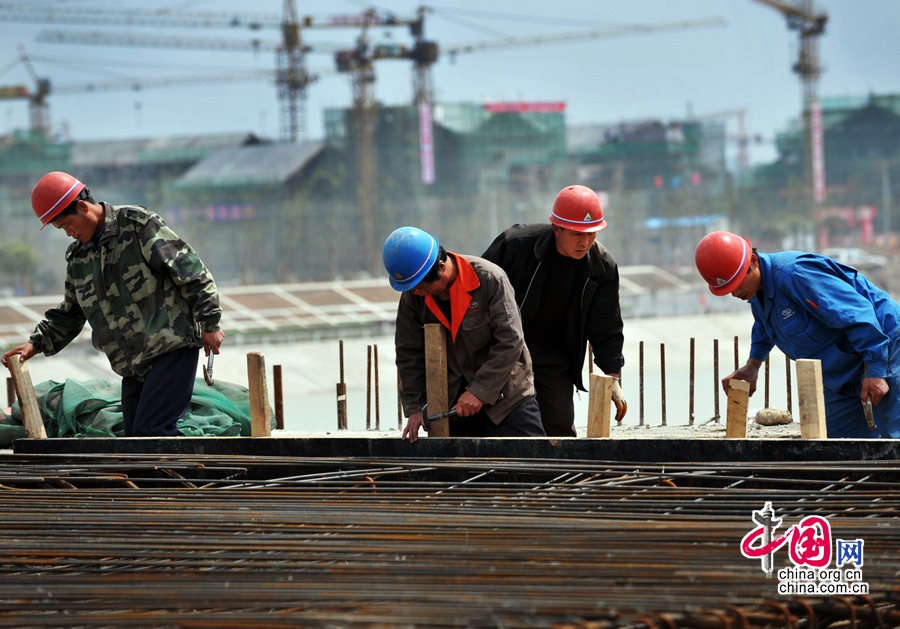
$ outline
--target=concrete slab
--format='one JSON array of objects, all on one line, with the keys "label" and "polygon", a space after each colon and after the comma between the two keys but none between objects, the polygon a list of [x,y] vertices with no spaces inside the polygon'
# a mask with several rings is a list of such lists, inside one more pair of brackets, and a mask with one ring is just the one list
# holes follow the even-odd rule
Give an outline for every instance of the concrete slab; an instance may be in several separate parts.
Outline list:
[{"label": "concrete slab", "polygon": [[285,457],[392,457],[410,459],[458,457],[462,458],[541,459],[658,463],[667,462],[851,461],[900,460],[900,440],[870,440],[700,439],[597,439],[575,438],[544,439],[538,438],[426,438],[412,444],[398,438],[316,437],[264,438],[180,437],[175,438],[142,438],[18,439],[13,444],[14,454],[118,454],[235,455]]}]

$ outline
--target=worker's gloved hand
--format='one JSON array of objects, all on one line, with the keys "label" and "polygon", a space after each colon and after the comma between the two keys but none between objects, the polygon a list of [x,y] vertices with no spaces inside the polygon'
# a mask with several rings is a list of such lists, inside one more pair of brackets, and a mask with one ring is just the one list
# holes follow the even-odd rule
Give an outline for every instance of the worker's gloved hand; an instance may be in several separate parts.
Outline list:
[{"label": "worker's gloved hand", "polygon": [[627,412],[627,403],[619,383],[618,377],[617,376],[613,383],[612,390],[612,400],[616,407],[616,413],[615,420],[620,423],[624,418]]}]

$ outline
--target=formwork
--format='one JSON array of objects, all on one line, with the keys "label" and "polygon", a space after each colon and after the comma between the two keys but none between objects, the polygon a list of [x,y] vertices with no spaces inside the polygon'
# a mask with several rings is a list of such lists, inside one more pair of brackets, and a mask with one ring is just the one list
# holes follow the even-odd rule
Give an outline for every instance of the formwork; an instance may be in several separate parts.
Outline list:
[{"label": "formwork", "polygon": [[[705,627],[888,627],[900,625],[897,540],[900,521],[900,445],[882,440],[818,440],[423,439],[413,445],[396,438],[303,438],[52,439],[15,441],[13,454],[0,457],[4,550],[0,564],[0,626],[333,627]],[[801,582],[777,576],[810,547],[791,543],[772,552],[774,575],[767,576],[761,559],[742,556],[741,545],[766,505],[783,523],[773,534],[781,535],[814,519],[829,526],[829,549],[839,540],[864,542],[851,563],[846,556],[833,586],[866,587],[866,593],[783,594],[779,588]]]}]

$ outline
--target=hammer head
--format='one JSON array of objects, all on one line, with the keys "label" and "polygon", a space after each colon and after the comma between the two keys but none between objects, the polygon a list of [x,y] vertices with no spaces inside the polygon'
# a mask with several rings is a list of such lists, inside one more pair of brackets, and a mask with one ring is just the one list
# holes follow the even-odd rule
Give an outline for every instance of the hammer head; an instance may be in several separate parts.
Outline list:
[{"label": "hammer head", "polygon": [[214,354],[210,351],[208,358],[207,365],[203,365],[203,374],[205,382],[209,386],[213,386],[214,382],[213,377],[213,362]]},{"label": "hammer head", "polygon": [[447,411],[430,416],[426,416],[424,412],[426,407],[423,407],[423,420],[426,430],[429,430],[432,423],[440,420],[455,416],[459,412],[455,408]]}]

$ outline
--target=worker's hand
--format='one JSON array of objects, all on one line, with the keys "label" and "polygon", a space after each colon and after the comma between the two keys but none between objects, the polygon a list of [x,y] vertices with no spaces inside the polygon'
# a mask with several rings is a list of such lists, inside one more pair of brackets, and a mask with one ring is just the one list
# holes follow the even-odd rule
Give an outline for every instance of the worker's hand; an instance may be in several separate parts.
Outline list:
[{"label": "worker's hand", "polygon": [[206,356],[209,356],[210,352],[217,355],[220,353],[219,349],[225,337],[224,332],[220,330],[213,332],[205,332],[201,334],[201,338]]},{"label": "worker's hand", "polygon": [[612,388],[612,401],[616,408],[615,420],[620,423],[624,418],[627,412],[627,403],[619,382],[619,374],[607,374],[615,378]]},{"label": "worker's hand", "polygon": [[418,432],[420,427],[424,427],[424,420],[422,412],[417,412],[409,417],[406,426],[403,431],[402,436],[404,440],[408,439],[411,444],[418,440]]},{"label": "worker's hand", "polygon": [[466,390],[460,397],[455,406],[459,417],[465,417],[473,415],[480,411],[483,405],[483,402],[473,394]]},{"label": "worker's hand", "polygon": [[750,386],[749,395],[752,396],[756,389],[756,385],[758,378],[759,369],[762,363],[758,360],[754,359],[748,359],[747,363],[743,366],[721,380],[726,396],[728,392],[730,379],[734,379],[746,381]]},{"label": "worker's hand", "polygon": [[18,355],[20,362],[24,362],[34,356],[37,352],[34,345],[29,342],[27,342],[10,350],[2,356],[2,365],[8,365],[7,361],[10,356]]},{"label": "worker's hand", "polygon": [[877,406],[889,391],[889,387],[885,379],[881,378],[868,377],[863,379],[861,397],[862,403],[866,402],[868,396],[871,396],[872,406]]}]

